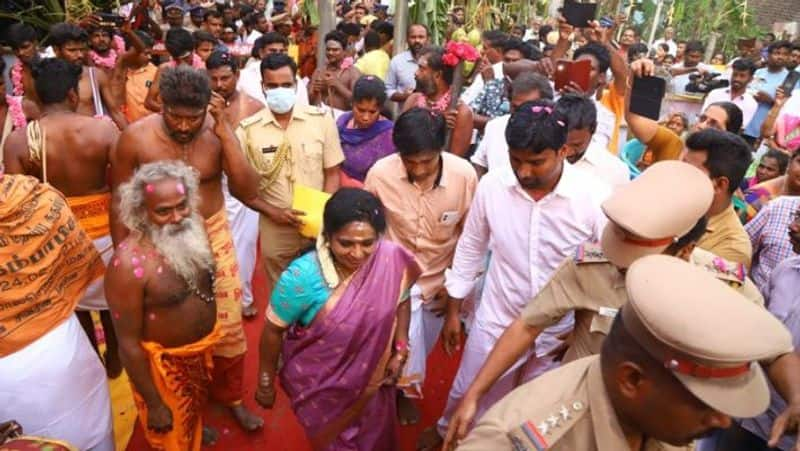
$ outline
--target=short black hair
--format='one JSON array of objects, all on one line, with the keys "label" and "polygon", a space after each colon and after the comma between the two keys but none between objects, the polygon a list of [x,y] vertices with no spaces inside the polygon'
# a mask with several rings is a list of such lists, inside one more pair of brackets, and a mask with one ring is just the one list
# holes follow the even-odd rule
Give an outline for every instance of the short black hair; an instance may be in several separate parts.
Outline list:
[{"label": "short black hair", "polygon": [[774,42],[768,46],[768,54],[770,54],[777,50],[781,49],[785,49],[791,52],[792,48],[792,44],[786,40],[779,40]]},{"label": "short black hair", "polygon": [[522,49],[523,53],[523,57],[528,60],[534,61],[538,61],[543,58],[543,54],[538,45],[530,41],[524,43]]},{"label": "short black hair", "polygon": [[567,132],[566,124],[556,118],[553,112],[553,103],[548,100],[541,99],[522,104],[510,117],[505,133],[506,141],[510,149],[519,150],[526,150],[538,154],[548,149],[557,151],[565,144]]},{"label": "short black hair", "polygon": [[216,18],[223,19],[223,14],[217,9],[208,9],[205,13],[203,17],[203,21],[206,22],[211,18]]},{"label": "short black hair", "polygon": [[167,30],[165,41],[165,48],[172,58],[178,58],[192,52],[195,44],[192,34],[188,30],[181,28],[176,28]]},{"label": "short black hair", "polygon": [[696,40],[686,42],[686,47],[684,53],[687,54],[691,52],[699,52],[705,55],[705,48],[704,44],[700,41]]},{"label": "short black hair", "polygon": [[553,89],[548,79],[543,75],[533,72],[524,72],[511,81],[511,97],[522,94],[526,94],[535,91],[539,92],[540,98],[549,100],[553,100],[554,96]]},{"label": "short black hair", "polygon": [[643,43],[637,43],[630,46],[627,51],[627,57],[629,62],[633,61],[635,56],[640,55],[638,54],[643,54],[647,55],[648,51],[647,45]]},{"label": "short black hair", "polygon": [[743,112],[738,106],[731,102],[725,101],[721,101],[710,104],[709,107],[714,106],[721,108],[726,112],[727,117],[726,126],[726,130],[732,133],[739,134],[743,124]]},{"label": "short black hair", "polygon": [[588,97],[572,93],[568,93],[561,96],[555,104],[553,115],[559,120],[566,124],[567,132],[574,130],[588,130],[593,134],[597,127],[597,108],[594,102]]},{"label": "short black hair", "polygon": [[513,37],[509,37],[504,43],[502,48],[502,52],[505,53],[512,50],[516,50],[520,52],[523,56],[525,55],[524,44],[521,39]]},{"label": "short black hair", "polygon": [[227,51],[220,50],[216,50],[211,53],[205,64],[207,70],[213,70],[225,66],[229,66],[233,73],[238,73],[238,64],[236,58]]},{"label": "short black hair", "polygon": [[9,45],[14,49],[19,49],[24,44],[28,42],[36,42],[38,38],[36,31],[33,27],[25,23],[20,22],[11,25],[8,29],[7,38]]},{"label": "short black hair", "polygon": [[260,67],[260,71],[263,75],[264,71],[269,70],[276,70],[288,66],[291,70],[294,78],[297,74],[297,65],[293,59],[286,54],[278,53],[274,53],[266,56],[261,62]]},{"label": "short black hair", "polygon": [[607,48],[598,43],[591,42],[577,49],[574,53],[573,59],[576,60],[581,56],[585,54],[593,56],[598,61],[598,72],[602,74],[608,70],[610,66],[610,54]]},{"label": "short black hair", "polygon": [[446,132],[446,122],[443,116],[436,112],[424,108],[414,107],[400,115],[396,120],[393,131],[393,142],[400,155],[412,155],[433,150],[440,151],[444,147]]},{"label": "short black hair", "polygon": [[667,43],[663,42],[658,44],[658,47],[665,51],[667,53],[669,53],[670,49],[670,47]]},{"label": "short black hair", "polygon": [[481,38],[489,43],[492,48],[500,49],[504,49],[505,44],[508,39],[508,35],[500,30],[488,30],[483,32]]},{"label": "short black hair", "polygon": [[663,253],[668,255],[675,256],[677,253],[690,244],[695,243],[700,240],[707,230],[707,224],[708,220],[705,216],[701,216],[693,227],[686,233],[668,246],[668,247]]},{"label": "short black hair", "polygon": [[441,71],[445,82],[449,85],[452,85],[454,77],[454,69],[456,68],[446,65],[443,60],[444,50],[440,47],[428,47],[422,51],[420,56],[426,55],[428,59],[428,67],[435,71]]},{"label": "short black hair", "polygon": [[179,66],[165,69],[161,75],[159,81],[159,87],[160,95],[165,106],[174,106],[201,109],[199,108],[206,108],[211,98],[211,89],[209,79],[205,71],[198,70],[187,66]]},{"label": "short black hair", "polygon": [[377,101],[378,107],[381,109],[387,98],[385,85],[381,79],[375,76],[369,75],[362,76],[355,82],[352,93],[352,99],[354,103],[364,100],[369,100],[373,99]]},{"label": "short black hair", "polygon": [[349,224],[356,221],[369,223],[375,230],[378,235],[382,234],[386,228],[386,219],[383,205],[377,197],[364,189],[344,187],[335,192],[325,204],[323,215],[323,232],[329,239],[331,234],[337,232]]},{"label": "short black hair", "polygon": [[209,32],[205,30],[197,30],[192,33],[195,48],[204,42],[208,42],[213,44],[217,44],[217,39]]},{"label": "short black hair", "polygon": [[394,25],[387,21],[377,20],[372,23],[371,28],[375,31],[380,35],[387,36],[390,40],[393,36],[394,32]]},{"label": "short black hair", "polygon": [[[143,43],[146,48],[151,48],[155,45],[155,41],[150,34],[142,30],[135,30],[134,32],[142,43]],[[127,37],[126,40],[126,48],[129,49],[133,46],[130,41]]]},{"label": "short black hair", "polygon": [[348,43],[347,36],[343,32],[334,30],[328,33],[324,37],[324,43],[327,43],[329,41],[333,41],[337,42],[341,45],[343,49],[347,49]]},{"label": "short black hair", "polygon": [[272,31],[264,34],[255,40],[253,47],[252,56],[257,58],[261,49],[269,45],[277,43],[282,44],[288,48],[289,44],[288,38],[282,34],[277,32]]},{"label": "short black hair", "polygon": [[733,194],[740,185],[752,160],[752,149],[740,136],[730,132],[708,128],[689,135],[686,141],[686,146],[690,152],[695,151],[705,151],[707,156],[704,166],[712,178],[725,177],[729,180],[729,194]]},{"label": "short black hair", "polygon": [[365,34],[364,39],[364,47],[366,51],[375,50],[381,48],[381,39],[378,33],[374,30],[370,30]]},{"label": "short black hair", "polygon": [[544,25],[539,28],[538,37],[539,35],[539,41],[542,42],[547,42],[547,35],[551,32],[553,31],[553,27],[549,25]]},{"label": "short black hair", "polygon": [[[790,158],[786,153],[775,149],[770,149],[760,158],[772,158],[777,161],[780,174],[785,174]],[[792,159],[800,155],[796,150],[792,155]]]},{"label": "short black hair", "polygon": [[62,47],[69,42],[75,42],[86,43],[88,40],[88,35],[85,30],[74,24],[62,22],[54,25],[50,28],[49,43],[55,47]]},{"label": "short black hair", "polygon": [[748,58],[739,58],[732,62],[732,69],[735,71],[748,71],[752,76],[757,69],[753,61]]},{"label": "short black hair", "polygon": [[347,36],[360,36],[362,29],[361,25],[354,23],[346,22],[339,25],[335,31],[339,31]]},{"label": "short black hair", "polygon": [[77,91],[82,71],[82,67],[58,58],[44,58],[33,66],[34,86],[39,99],[43,105],[48,105],[63,102],[66,98],[69,91],[74,89]]}]

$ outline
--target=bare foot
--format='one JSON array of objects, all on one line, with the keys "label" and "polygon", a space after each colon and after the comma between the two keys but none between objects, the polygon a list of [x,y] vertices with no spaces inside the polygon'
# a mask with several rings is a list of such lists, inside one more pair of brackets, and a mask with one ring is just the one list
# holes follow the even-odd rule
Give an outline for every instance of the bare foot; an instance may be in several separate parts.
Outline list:
[{"label": "bare foot", "polygon": [[258,315],[258,311],[257,307],[253,304],[250,304],[250,305],[243,308],[242,313],[243,318],[250,320],[250,319],[254,319]]},{"label": "bare foot", "polygon": [[231,407],[231,411],[239,424],[245,431],[251,432],[263,427],[264,422],[262,418],[246,409],[242,403],[234,407]]},{"label": "bare foot", "polygon": [[401,392],[398,394],[397,405],[397,413],[399,421],[402,426],[418,424],[420,418],[420,412],[415,403],[411,399],[407,398]]},{"label": "bare foot", "polygon": [[215,429],[208,426],[204,426],[202,430],[202,446],[210,446],[216,443],[219,437],[218,433]]},{"label": "bare foot", "polygon": [[418,438],[416,446],[416,451],[438,451],[443,443],[443,438],[439,434],[435,425],[424,430]]}]

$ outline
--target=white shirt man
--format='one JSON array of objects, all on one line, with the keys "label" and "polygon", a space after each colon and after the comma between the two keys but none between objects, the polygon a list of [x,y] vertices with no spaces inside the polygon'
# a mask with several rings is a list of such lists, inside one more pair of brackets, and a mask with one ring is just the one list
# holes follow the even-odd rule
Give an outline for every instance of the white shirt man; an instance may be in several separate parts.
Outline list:
[{"label": "white shirt man", "polygon": [[[556,268],[584,242],[599,240],[606,218],[600,208],[600,203],[610,195],[610,188],[594,178],[586,177],[569,164],[564,164],[559,182],[552,191],[538,201],[534,201],[521,186],[510,167],[493,170],[481,179],[457,247],[452,267],[446,273],[445,287],[452,298],[462,299],[471,293],[478,277],[484,270],[490,251],[491,257],[482,294],[466,344],[459,369],[449,395],[447,406],[437,425],[440,434],[444,435],[452,412],[490,353],[498,338],[549,279]],[[556,337],[572,327],[573,317],[567,317],[560,323],[544,332],[536,342],[536,355],[527,354],[482,398],[476,418],[480,418],[483,411],[511,390],[519,367],[525,363],[521,382],[529,380],[554,366],[554,362],[545,356],[560,343]]]},{"label": "white shirt man", "polygon": [[710,91],[705,98],[701,111],[705,111],[709,105],[719,102],[729,102],[733,103],[739,107],[743,114],[743,119],[742,123],[743,127],[747,126],[754,115],[758,107],[758,103],[750,93],[746,91],[743,94],[733,97],[732,96],[730,87],[724,87]]},{"label": "white shirt man", "polygon": [[[251,58],[243,69],[240,70],[239,79],[237,83],[237,90],[246,94],[260,101],[267,107],[266,99],[263,91],[262,80],[262,75],[260,69],[261,61]],[[297,90],[296,105],[304,106],[309,105],[306,82],[297,76]]]},{"label": "white shirt man", "polygon": [[[505,130],[511,115],[504,115],[491,120],[485,125],[484,136],[470,160],[473,163],[490,171],[497,169],[510,169],[508,147],[505,137]],[[586,151],[581,159],[572,165],[574,167],[591,174],[598,179],[604,182],[613,188],[629,181],[629,172],[626,165],[618,158],[613,155],[602,145],[595,142],[596,131]]]}]

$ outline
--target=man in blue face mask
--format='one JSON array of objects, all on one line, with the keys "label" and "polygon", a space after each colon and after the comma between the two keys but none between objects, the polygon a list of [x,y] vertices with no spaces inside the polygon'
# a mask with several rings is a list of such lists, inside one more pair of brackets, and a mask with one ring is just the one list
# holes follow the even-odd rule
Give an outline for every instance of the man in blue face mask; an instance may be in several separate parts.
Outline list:
[{"label": "man in blue face mask", "polygon": [[296,64],[287,54],[270,54],[261,61],[262,86],[268,107],[256,114],[241,121],[236,133],[245,155],[261,177],[259,185],[260,193],[271,208],[260,217],[261,254],[266,266],[269,282],[274,284],[289,262],[312,243],[298,232],[305,213],[291,209],[295,184],[332,193],[339,188],[339,167],[344,159],[336,126],[332,116],[317,107],[297,104]]}]

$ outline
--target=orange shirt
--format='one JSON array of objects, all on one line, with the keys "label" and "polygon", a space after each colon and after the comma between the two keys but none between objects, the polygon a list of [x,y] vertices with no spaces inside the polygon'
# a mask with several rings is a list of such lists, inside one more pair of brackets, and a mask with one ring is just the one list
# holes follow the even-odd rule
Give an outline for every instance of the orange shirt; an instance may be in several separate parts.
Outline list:
[{"label": "orange shirt", "polygon": [[619,134],[620,126],[624,118],[625,102],[624,92],[620,94],[617,91],[615,85],[611,83],[608,89],[604,91],[600,103],[611,111],[615,116],[615,124],[608,149],[612,154],[617,155],[619,150]]},{"label": "orange shirt", "polygon": [[424,302],[431,302],[439,289],[443,287],[445,270],[451,265],[457,243],[478,183],[476,172],[469,162],[453,154],[442,152],[442,167],[438,182],[429,190],[421,190],[416,184],[409,182],[406,169],[397,153],[389,155],[375,163],[368,173],[365,182],[365,189],[379,197],[385,208],[387,216],[387,235],[390,240],[400,244],[414,254],[424,273],[416,280],[422,291]]},{"label": "orange shirt", "polygon": [[129,122],[133,122],[152,113],[152,112],[145,107],[144,102],[150,86],[155,78],[158,68],[154,65],[149,63],[138,69],[128,71],[126,82],[126,116]]}]

